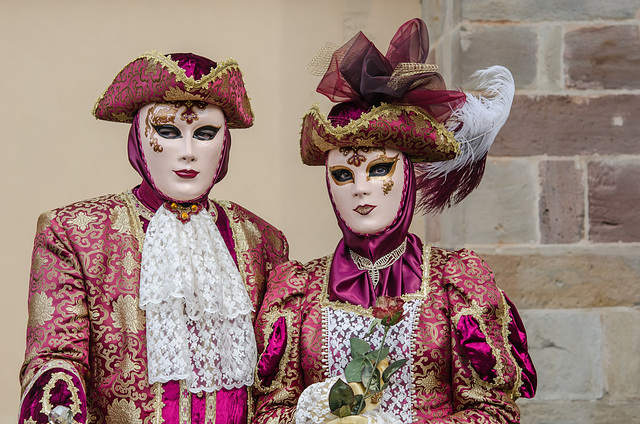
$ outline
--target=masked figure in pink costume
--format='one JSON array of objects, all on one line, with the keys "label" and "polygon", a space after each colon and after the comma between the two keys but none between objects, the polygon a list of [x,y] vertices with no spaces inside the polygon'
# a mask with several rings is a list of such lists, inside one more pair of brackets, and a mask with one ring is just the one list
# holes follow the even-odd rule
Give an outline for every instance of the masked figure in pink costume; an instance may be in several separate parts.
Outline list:
[{"label": "masked figure in pink costume", "polygon": [[390,362],[404,357],[409,361],[394,374],[376,409],[357,417],[343,418],[338,422],[435,423],[519,423],[518,396],[533,397],[537,377],[526,348],[526,334],[515,307],[496,285],[491,270],[483,260],[470,250],[449,251],[423,243],[418,236],[408,232],[416,204],[429,211],[440,210],[463,199],[480,182],[488,148],[508,115],[515,88],[509,70],[497,66],[478,73],[479,88],[489,96],[479,98],[457,91],[448,91],[433,65],[425,64],[429,43],[425,24],[417,18],[401,26],[384,56],[361,32],[333,54],[318,90],[337,103],[325,119],[315,106],[304,116],[301,137],[301,158],[306,165],[326,166],[327,189],[343,236],[333,254],[304,264],[292,261],[275,268],[256,325],[258,348],[256,423],[322,423],[338,419],[328,411],[328,390],[350,360],[350,337],[357,337],[380,343],[382,329],[365,338],[373,319],[372,308],[380,296],[402,297],[405,318],[390,330],[386,343],[391,347]]},{"label": "masked figure in pink costume", "polygon": [[231,59],[218,63],[189,53],[166,55],[149,51],[124,67],[97,102],[93,112],[97,119],[132,123],[128,143],[129,161],[142,178],[142,184],[126,192],[80,202],[40,215],[36,234],[30,283],[26,357],[21,372],[22,394],[19,423],[69,422],[122,423],[246,423],[253,411],[248,389],[253,382],[257,355],[253,322],[264,293],[267,272],[287,259],[288,246],[282,233],[255,215],[232,202],[208,200],[209,191],[226,175],[231,140],[229,128],[250,128],[254,117],[237,63]]}]

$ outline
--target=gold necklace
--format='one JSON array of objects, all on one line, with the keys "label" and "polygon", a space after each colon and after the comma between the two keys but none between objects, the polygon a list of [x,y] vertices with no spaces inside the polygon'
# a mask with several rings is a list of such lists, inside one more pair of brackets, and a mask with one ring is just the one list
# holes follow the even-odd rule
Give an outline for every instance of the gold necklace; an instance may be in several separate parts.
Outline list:
[{"label": "gold necklace", "polygon": [[406,252],[406,238],[397,248],[383,256],[374,262],[367,258],[360,255],[349,249],[349,252],[352,260],[358,269],[368,271],[370,277],[374,288],[376,287],[379,282],[379,271],[388,268],[400,258]]}]

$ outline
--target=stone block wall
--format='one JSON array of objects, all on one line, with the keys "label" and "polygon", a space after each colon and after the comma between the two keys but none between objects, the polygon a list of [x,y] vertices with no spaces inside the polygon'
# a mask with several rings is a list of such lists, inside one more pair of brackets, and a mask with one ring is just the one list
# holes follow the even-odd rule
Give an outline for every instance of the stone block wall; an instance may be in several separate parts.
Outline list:
[{"label": "stone block wall", "polygon": [[517,89],[511,115],[491,149],[484,180],[478,189],[459,205],[439,215],[426,217],[427,239],[447,248],[469,247],[479,252],[493,268],[498,283],[520,309],[528,332],[531,352],[539,373],[538,395],[532,400],[519,400],[523,424],[557,423],[606,424],[640,422],[640,0],[529,1],[525,0],[422,0],[423,16],[430,30],[433,61],[438,64],[449,86],[464,86],[473,71],[498,63],[512,70]]}]

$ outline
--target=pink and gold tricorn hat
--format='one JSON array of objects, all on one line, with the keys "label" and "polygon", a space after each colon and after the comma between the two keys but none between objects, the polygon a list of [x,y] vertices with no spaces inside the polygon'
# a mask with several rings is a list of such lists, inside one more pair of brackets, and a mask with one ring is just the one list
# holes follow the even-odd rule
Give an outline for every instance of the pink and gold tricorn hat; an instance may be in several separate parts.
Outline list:
[{"label": "pink and gold tricorn hat", "polygon": [[300,143],[301,158],[305,165],[325,165],[328,151],[338,148],[373,147],[395,148],[408,156],[416,165],[417,188],[420,194],[419,206],[425,211],[436,211],[459,202],[477,187],[482,177],[487,153],[497,133],[508,117],[515,90],[512,76],[506,68],[497,66],[476,72],[477,90],[483,94],[479,97],[456,90],[448,90],[435,65],[426,63],[429,50],[428,32],[424,22],[417,18],[404,23],[392,38],[387,53],[383,55],[361,31],[340,48],[325,47],[310,64],[310,70],[323,77],[316,90],[336,103],[326,118],[315,104],[303,118]]},{"label": "pink and gold tricorn hat", "polygon": [[154,50],[143,54],[124,67],[116,76],[111,84],[97,101],[92,114],[98,119],[110,121],[131,123],[138,109],[147,103],[185,101],[202,102],[218,106],[223,110],[229,128],[249,128],[253,123],[254,117],[238,63],[232,58],[217,63],[207,58],[190,53],[180,53],[164,54]]}]

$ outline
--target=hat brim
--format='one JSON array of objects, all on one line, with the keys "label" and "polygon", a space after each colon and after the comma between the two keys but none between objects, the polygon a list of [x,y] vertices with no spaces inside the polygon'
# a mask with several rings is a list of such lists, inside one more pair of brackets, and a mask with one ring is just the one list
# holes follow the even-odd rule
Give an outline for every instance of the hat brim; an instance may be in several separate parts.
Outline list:
[{"label": "hat brim", "polygon": [[207,74],[198,79],[188,77],[182,68],[169,56],[153,51],[142,55],[124,67],[116,76],[111,84],[93,106],[93,115],[98,119],[119,122],[132,122],[137,110],[146,104],[158,102],[193,101],[205,102],[219,107],[224,111],[228,128],[247,128],[253,124],[254,116],[243,81],[242,74],[236,61],[230,58],[220,63]]},{"label": "hat brim", "polygon": [[458,154],[460,147],[453,134],[421,108],[414,106],[395,105],[383,103],[344,126],[335,127],[320,111],[316,103],[303,118],[300,143],[301,157],[304,164],[314,166],[325,165],[327,151],[337,148],[362,146],[394,148],[406,154],[414,162],[434,162],[452,159]]}]

